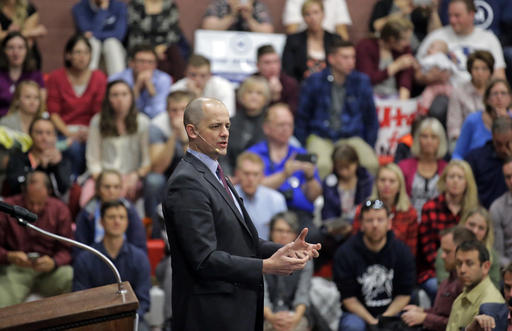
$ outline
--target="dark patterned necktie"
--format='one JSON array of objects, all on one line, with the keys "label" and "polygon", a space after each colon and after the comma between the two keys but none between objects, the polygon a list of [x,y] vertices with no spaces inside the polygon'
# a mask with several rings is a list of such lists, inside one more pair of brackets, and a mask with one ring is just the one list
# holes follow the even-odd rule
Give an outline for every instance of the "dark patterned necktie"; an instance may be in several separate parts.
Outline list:
[{"label": "dark patterned necktie", "polygon": [[216,173],[217,177],[221,180],[224,187],[229,196],[233,199],[233,197],[229,188],[227,184],[227,182],[225,178],[224,173],[220,165],[220,163],[217,168]]}]

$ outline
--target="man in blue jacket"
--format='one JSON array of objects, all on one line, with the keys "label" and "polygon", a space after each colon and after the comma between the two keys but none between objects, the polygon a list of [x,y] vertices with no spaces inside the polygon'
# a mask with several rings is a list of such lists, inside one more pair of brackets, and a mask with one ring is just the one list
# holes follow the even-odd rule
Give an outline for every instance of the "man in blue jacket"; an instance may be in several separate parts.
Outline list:
[{"label": "man in blue jacket", "polygon": [[88,39],[92,47],[92,55],[90,65],[91,70],[97,69],[100,61],[101,54],[103,54],[108,75],[112,75],[125,69],[125,51],[122,42],[125,37],[127,30],[127,8],[124,2],[116,0],[82,0],[73,6],[72,10],[73,16],[77,30],[85,35]]},{"label": "man in blue jacket", "polygon": [[332,169],[331,153],[335,142],[348,138],[347,142],[355,148],[363,166],[372,170],[376,170],[378,163],[373,148],[377,139],[379,124],[373,97],[373,91],[370,79],[366,75],[355,70],[355,49],[352,43],[345,41],[335,41],[328,51],[327,60],[329,67],[320,72],[313,74],[305,81],[301,90],[298,109],[295,121],[295,135],[308,150],[318,155],[318,166],[321,177],[325,177]]}]

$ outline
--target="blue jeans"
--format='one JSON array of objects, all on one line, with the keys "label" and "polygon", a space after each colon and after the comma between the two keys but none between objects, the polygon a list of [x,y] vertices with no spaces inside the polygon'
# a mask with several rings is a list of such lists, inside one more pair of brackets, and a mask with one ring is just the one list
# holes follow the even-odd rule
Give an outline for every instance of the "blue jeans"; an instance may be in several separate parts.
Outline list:
[{"label": "blue jeans", "polygon": [[143,187],[144,204],[145,214],[146,217],[150,217],[153,221],[152,238],[161,238],[161,232],[162,228],[160,223],[156,216],[156,209],[158,205],[162,201],[165,189],[166,182],[167,180],[165,176],[161,174],[151,172],[146,176]]},{"label": "blue jeans", "polygon": [[73,141],[72,144],[63,151],[63,156],[69,160],[70,160],[73,179],[74,179],[84,173],[86,169],[86,160],[85,156],[86,150],[86,143],[75,141]]},{"label": "blue jeans", "polygon": [[429,297],[432,305],[433,305],[436,295],[438,287],[438,285],[437,278],[433,277],[435,278],[430,278],[420,285],[422,289],[424,289]]},{"label": "blue jeans", "polygon": [[338,331],[366,331],[366,322],[360,317],[354,314],[346,312],[343,312],[343,314],[340,319],[339,328],[338,326]]}]

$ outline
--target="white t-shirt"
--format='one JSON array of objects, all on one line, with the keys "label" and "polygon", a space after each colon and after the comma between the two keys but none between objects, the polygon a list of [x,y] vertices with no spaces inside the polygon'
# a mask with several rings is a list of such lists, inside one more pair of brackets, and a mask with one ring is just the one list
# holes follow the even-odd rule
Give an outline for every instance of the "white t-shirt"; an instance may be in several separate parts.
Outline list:
[{"label": "white t-shirt", "polygon": [[[352,22],[350,16],[345,0],[323,0],[324,14],[323,28],[327,31],[332,33],[336,33],[336,26],[342,24],[351,25]],[[305,30],[306,26],[303,20],[301,10],[303,4],[305,0],[286,0],[285,6],[283,12],[283,25],[299,24],[299,31]]]},{"label": "white t-shirt", "polygon": [[[221,77],[212,75],[206,84],[203,93],[202,97],[216,98],[225,104],[231,118],[236,114],[235,102],[235,96],[234,87],[232,83],[225,79]],[[171,85],[170,92],[179,91],[177,90],[186,91],[187,89],[187,79],[186,77],[182,79]]]},{"label": "white t-shirt", "polygon": [[495,69],[505,68],[505,64],[502,47],[499,41],[493,32],[476,27],[471,34],[464,36],[460,36],[456,35],[451,26],[445,26],[432,32],[424,39],[419,48],[417,54],[417,58],[421,59],[425,56],[431,42],[435,40],[444,40],[448,45],[449,50],[457,60],[456,64],[459,72],[457,76],[461,78],[461,81],[469,81],[471,77],[466,68],[467,57],[475,50],[485,50],[491,52],[495,60]]}]

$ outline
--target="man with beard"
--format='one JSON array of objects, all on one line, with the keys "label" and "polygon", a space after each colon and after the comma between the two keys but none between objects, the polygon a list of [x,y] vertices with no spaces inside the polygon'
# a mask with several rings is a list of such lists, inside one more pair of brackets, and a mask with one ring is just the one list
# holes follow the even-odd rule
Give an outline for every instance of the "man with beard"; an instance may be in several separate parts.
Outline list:
[{"label": "man with beard", "polygon": [[345,313],[341,316],[339,330],[358,330],[365,331],[367,325],[377,325],[379,321],[378,316],[395,316],[409,303],[410,297],[415,284],[415,261],[407,245],[396,238],[391,230],[391,218],[387,209],[381,200],[368,200],[362,204],[361,213],[361,229],[359,233],[351,238],[339,248],[334,258],[333,267],[334,280],[339,288]]}]

